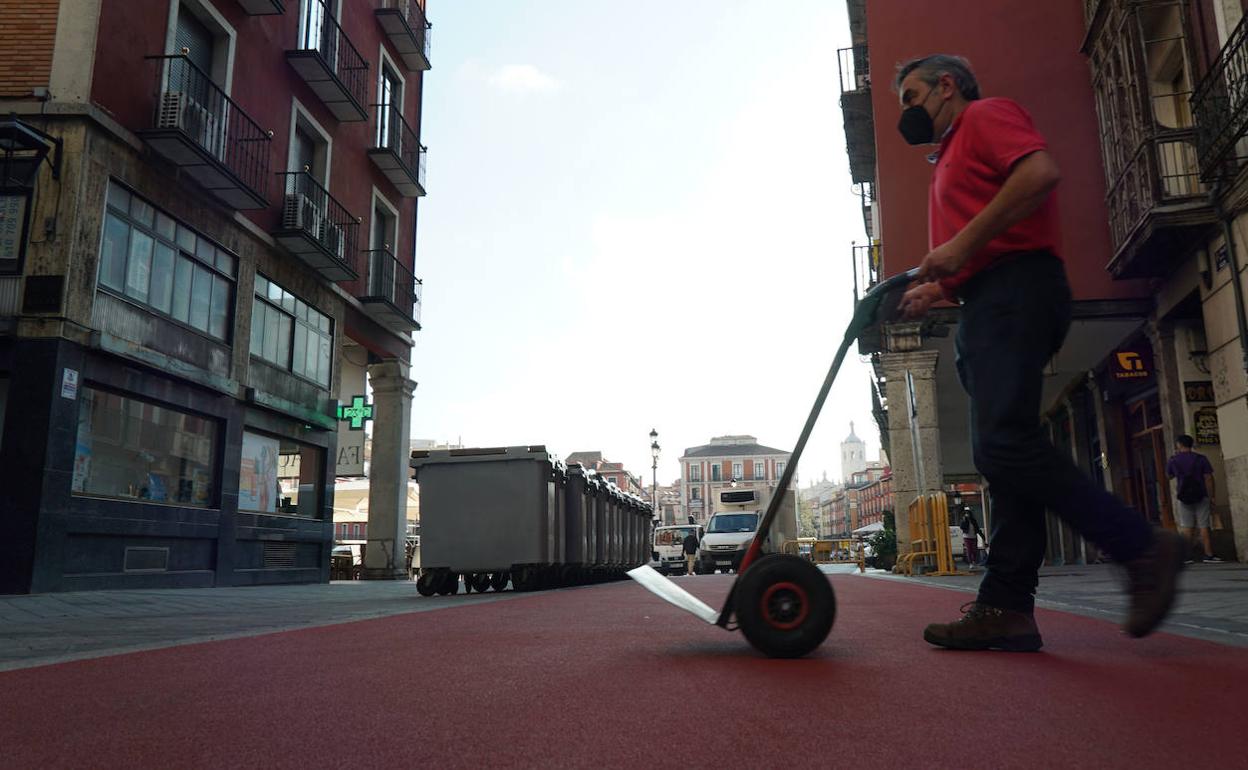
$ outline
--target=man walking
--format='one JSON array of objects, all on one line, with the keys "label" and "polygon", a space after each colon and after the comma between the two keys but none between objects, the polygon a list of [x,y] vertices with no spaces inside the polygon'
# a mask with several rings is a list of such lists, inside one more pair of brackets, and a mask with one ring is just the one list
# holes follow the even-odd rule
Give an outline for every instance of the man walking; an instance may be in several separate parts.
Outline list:
[{"label": "man walking", "polygon": [[1176,438],[1176,453],[1167,461],[1166,475],[1174,481],[1173,488],[1176,504],[1176,518],[1179,526],[1190,541],[1194,541],[1197,527],[1199,529],[1205,562],[1222,562],[1213,553],[1210,534],[1211,504],[1214,494],[1214,479],[1212,466],[1204,455],[1194,452],[1194,440],[1190,435],[1182,434]]},{"label": "man walking", "polygon": [[1061,175],[1026,110],[1008,98],[981,99],[975,76],[965,58],[933,54],[901,65],[895,81],[902,111],[898,130],[911,145],[937,144],[929,193],[929,252],[919,264],[919,278],[902,299],[901,310],[908,318],[920,317],[939,299],[957,300],[962,306],[956,341],[958,375],[970,398],[972,451],[976,467],[989,483],[993,516],[990,553],[977,598],[959,621],[928,625],[923,636],[932,645],[961,649],[1039,650],[1043,642],[1033,616],[1034,594],[1046,545],[1044,511],[1051,510],[1127,568],[1130,605],[1123,629],[1134,638],[1149,634],[1162,622],[1173,602],[1186,543],[1177,534],[1152,530],[1143,518],[1080,472],[1069,457],[1050,445],[1039,423],[1043,369],[1062,344],[1071,320],[1071,297],[1063,263],[1056,252],[1060,243],[1054,191]]},{"label": "man walking", "polygon": [[683,544],[683,552],[685,557],[687,570],[686,575],[690,576],[695,574],[695,566],[699,543],[696,531],[691,530],[684,539]]}]

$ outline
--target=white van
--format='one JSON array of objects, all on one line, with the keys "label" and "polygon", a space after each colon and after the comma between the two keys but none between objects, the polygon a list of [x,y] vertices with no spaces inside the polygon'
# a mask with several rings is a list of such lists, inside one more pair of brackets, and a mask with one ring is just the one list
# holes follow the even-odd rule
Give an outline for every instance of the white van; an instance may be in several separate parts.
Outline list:
[{"label": "white van", "polygon": [[722,511],[714,514],[709,521],[699,552],[698,571],[707,574],[713,573],[718,569],[726,573],[739,568],[740,563],[757,529],[761,516],[760,511]]},{"label": "white van", "polygon": [[656,563],[655,568],[662,574],[678,574],[682,575],[686,573],[686,565],[683,550],[683,544],[686,537],[691,533],[695,534],[701,540],[703,533],[702,527],[691,524],[683,525],[668,525],[656,527],[654,531],[653,546],[654,556]]}]

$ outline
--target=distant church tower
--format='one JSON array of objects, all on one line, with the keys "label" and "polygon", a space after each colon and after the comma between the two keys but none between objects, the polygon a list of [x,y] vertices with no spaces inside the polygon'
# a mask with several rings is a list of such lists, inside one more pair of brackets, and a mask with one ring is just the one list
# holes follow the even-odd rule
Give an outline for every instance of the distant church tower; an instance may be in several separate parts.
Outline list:
[{"label": "distant church tower", "polygon": [[855,472],[864,471],[866,467],[865,450],[865,442],[854,434],[854,424],[851,420],[850,426],[851,430],[849,435],[841,444],[841,463],[843,482],[848,483]]}]

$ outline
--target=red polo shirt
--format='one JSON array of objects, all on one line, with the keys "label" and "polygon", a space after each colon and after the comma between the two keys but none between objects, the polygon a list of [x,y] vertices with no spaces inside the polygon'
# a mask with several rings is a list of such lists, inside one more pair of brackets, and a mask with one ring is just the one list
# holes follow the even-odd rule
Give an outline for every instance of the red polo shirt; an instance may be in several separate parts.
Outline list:
[{"label": "red polo shirt", "polygon": [[[1014,101],[1004,98],[987,98],[971,102],[955,120],[941,142],[929,192],[929,247],[933,248],[950,240],[997,195],[1017,162],[1035,151],[1048,149],[1046,142],[1036,129],[1029,114]],[[1055,194],[1050,194],[1044,203],[1028,217],[1010,227],[969,258],[958,273],[940,281],[945,293],[952,296],[963,283],[1006,253],[1047,249],[1056,253],[1059,238]]]}]

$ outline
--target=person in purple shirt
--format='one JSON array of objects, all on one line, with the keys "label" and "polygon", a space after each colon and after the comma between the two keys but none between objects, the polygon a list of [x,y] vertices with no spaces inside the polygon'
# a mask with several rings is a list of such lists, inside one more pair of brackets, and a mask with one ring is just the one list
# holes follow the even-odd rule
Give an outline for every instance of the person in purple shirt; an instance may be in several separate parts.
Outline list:
[{"label": "person in purple shirt", "polygon": [[1213,469],[1206,456],[1193,451],[1194,441],[1190,435],[1183,434],[1176,437],[1176,452],[1168,461],[1166,467],[1167,476],[1173,480],[1173,489],[1176,501],[1176,517],[1178,525],[1190,541],[1195,541],[1195,530],[1199,527],[1205,562],[1221,562],[1219,558],[1213,555],[1210,533],[1211,503],[1215,492]]}]

